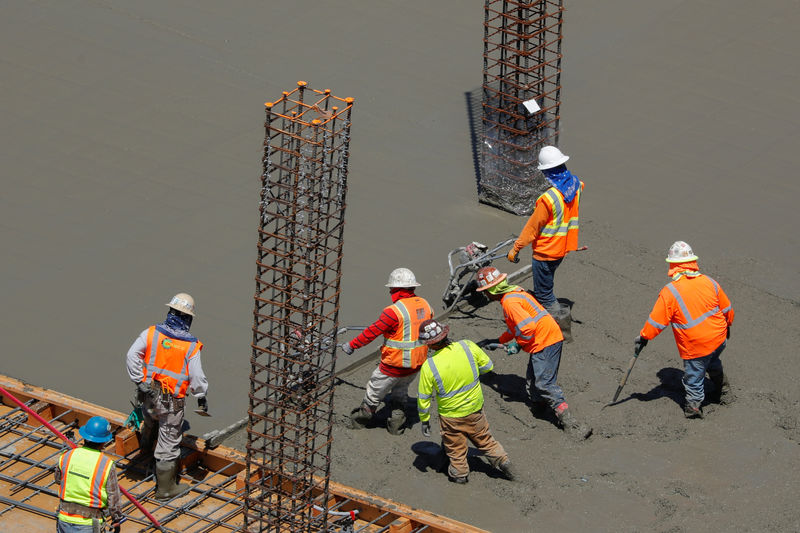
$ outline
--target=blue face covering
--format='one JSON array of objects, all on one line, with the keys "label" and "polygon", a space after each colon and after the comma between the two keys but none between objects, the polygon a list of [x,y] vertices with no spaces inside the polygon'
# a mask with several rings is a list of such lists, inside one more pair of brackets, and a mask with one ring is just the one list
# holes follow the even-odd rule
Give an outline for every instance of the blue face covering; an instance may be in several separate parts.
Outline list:
[{"label": "blue face covering", "polygon": [[551,169],[546,169],[542,171],[546,178],[561,192],[564,197],[564,201],[568,203],[572,201],[580,188],[580,180],[568,170],[563,164]]},{"label": "blue face covering", "polygon": [[174,338],[190,341],[197,340],[194,336],[189,333],[192,321],[192,317],[188,315],[182,315],[169,313],[164,322],[158,325],[164,333]]}]

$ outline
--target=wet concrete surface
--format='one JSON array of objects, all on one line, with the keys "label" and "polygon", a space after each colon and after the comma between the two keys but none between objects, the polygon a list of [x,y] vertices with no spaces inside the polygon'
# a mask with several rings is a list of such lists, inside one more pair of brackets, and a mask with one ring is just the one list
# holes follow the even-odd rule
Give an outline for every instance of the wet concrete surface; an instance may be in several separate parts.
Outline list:
[{"label": "wet concrete surface", "polygon": [[[174,292],[190,291],[199,306],[193,331],[205,342],[204,364],[210,383],[211,420],[188,416],[196,434],[225,426],[245,415],[264,103],[301,80],[355,99],[340,321],[359,326],[374,320],[386,301],[385,278],[396,265],[411,267],[423,284],[419,292],[438,308],[447,279],[446,251],[476,240],[492,245],[520,229],[526,220],[477,204],[465,93],[480,87],[483,2],[438,2],[238,3],[141,1],[18,2],[4,5],[0,36],[0,157],[3,191],[0,201],[3,373],[125,411],[131,387],[124,371],[124,352],[142,329],[164,317],[164,304]],[[568,258],[557,275],[557,293],[576,301],[575,339],[562,366],[562,385],[597,431],[587,444],[573,445],[544,423],[527,430],[524,406],[487,391],[492,427],[531,479],[513,486],[480,474],[459,490],[414,468],[413,437],[385,441],[381,429],[352,433],[336,425],[335,479],[502,532],[560,525],[564,530],[714,530],[719,523],[745,531],[796,531],[799,518],[786,495],[797,494],[797,391],[792,377],[797,369],[798,271],[796,148],[800,143],[796,37],[800,13],[796,2],[670,1],[649,5],[629,0],[569,2],[565,16],[561,148],[572,157],[569,167],[585,181],[581,240],[590,250]],[[725,355],[743,400],[700,423],[685,423],[669,393],[630,399],[613,409],[599,410],[627,365],[631,343],[665,279],[664,253],[677,238],[691,242],[703,268],[724,286],[738,311],[733,339]],[[658,371],[680,367],[672,340],[665,335],[650,345],[627,386],[633,394],[659,389]],[[357,373],[337,390],[337,417],[357,402],[365,376]],[[486,309],[484,320],[456,330],[470,339],[498,327],[498,310]],[[365,469],[350,468],[355,446],[372,451]],[[465,496],[491,499],[497,506],[459,506]],[[506,374],[524,374],[524,363],[511,360]]]}]

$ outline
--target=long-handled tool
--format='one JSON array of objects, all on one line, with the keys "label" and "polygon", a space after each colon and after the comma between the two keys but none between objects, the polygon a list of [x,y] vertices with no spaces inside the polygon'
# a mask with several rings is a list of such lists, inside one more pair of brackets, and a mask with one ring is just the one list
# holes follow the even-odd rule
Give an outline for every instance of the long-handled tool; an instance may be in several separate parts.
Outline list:
[{"label": "long-handled tool", "polygon": [[621,392],[629,377],[637,359],[640,353],[644,346],[640,346],[634,350],[634,354],[630,361],[628,369],[626,373],[621,380],[612,400],[608,405],[610,405],[616,402]]}]

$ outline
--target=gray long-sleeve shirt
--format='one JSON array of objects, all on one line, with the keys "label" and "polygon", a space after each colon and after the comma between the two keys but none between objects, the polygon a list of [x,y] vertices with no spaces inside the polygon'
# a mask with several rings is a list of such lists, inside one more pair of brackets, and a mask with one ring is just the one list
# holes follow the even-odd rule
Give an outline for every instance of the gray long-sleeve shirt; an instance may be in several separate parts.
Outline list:
[{"label": "gray long-sleeve shirt", "polygon": [[[127,353],[126,359],[127,371],[130,378],[133,382],[137,384],[142,381],[144,374],[143,370],[144,366],[144,361],[147,345],[147,340],[148,328],[143,331],[133,343]],[[197,355],[191,358],[188,365],[189,385],[189,390],[195,398],[205,397],[208,389],[208,382],[202,368],[201,357],[201,353],[199,350]]]}]

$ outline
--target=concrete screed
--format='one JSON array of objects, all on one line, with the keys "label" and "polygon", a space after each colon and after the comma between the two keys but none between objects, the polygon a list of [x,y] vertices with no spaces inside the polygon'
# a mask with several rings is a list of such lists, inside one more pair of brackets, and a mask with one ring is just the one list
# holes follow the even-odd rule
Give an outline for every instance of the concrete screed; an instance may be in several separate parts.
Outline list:
[{"label": "concrete screed", "polygon": [[[224,426],[243,416],[246,403],[263,103],[302,79],[355,99],[341,322],[361,326],[374,319],[388,300],[384,279],[395,266],[409,266],[423,283],[420,293],[436,305],[446,282],[445,252],[474,240],[492,244],[520,230],[525,220],[477,204],[464,94],[480,85],[482,2],[437,2],[241,3],[233,6],[214,2],[46,2],[9,4],[0,23],[3,136],[0,152],[4,172],[0,232],[2,239],[4,373],[114,408],[129,408],[123,354],[140,329],[163,318],[165,300],[178,291],[191,292],[199,306],[193,331],[205,342],[204,367],[210,379],[211,420],[189,419],[196,434]],[[418,426],[396,439],[379,428],[354,433],[337,424],[333,479],[497,531],[548,529],[610,531],[796,531],[800,526],[794,495],[798,493],[797,359],[799,286],[795,165],[800,119],[794,95],[799,81],[794,31],[800,19],[796,4],[787,0],[758,5],[742,1],[571,2],[565,15],[561,146],[571,157],[570,168],[586,182],[580,239],[590,250],[568,257],[556,276],[556,295],[575,301],[574,342],[565,348],[560,381],[576,410],[596,428],[586,443],[571,443],[547,421],[535,422],[515,394],[486,390],[488,417],[495,433],[522,471],[523,481],[509,483],[482,473],[478,457],[468,486],[452,486],[439,474],[421,471]],[[665,280],[664,251],[676,238],[688,241],[700,256],[701,269],[724,285],[738,314],[724,359],[737,393],[737,404],[712,410],[703,422],[685,421],[679,409],[681,364],[668,333],[647,346],[623,393],[624,403],[604,410],[631,355],[632,341]],[[502,330],[497,306],[449,319],[455,335],[476,340]],[[359,400],[370,366],[345,378],[337,391],[336,416],[344,416]],[[509,390],[517,391],[524,372],[524,360],[491,353]]]}]

